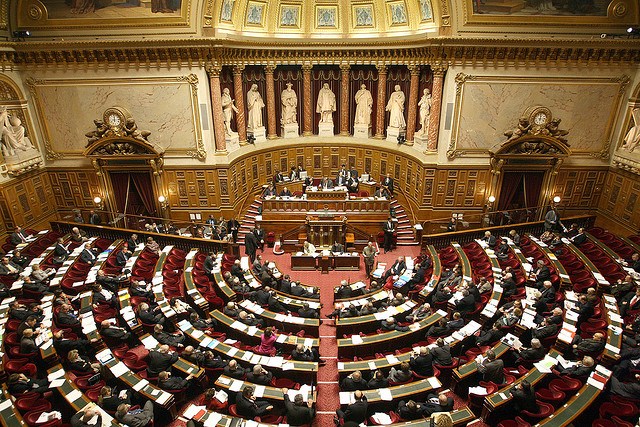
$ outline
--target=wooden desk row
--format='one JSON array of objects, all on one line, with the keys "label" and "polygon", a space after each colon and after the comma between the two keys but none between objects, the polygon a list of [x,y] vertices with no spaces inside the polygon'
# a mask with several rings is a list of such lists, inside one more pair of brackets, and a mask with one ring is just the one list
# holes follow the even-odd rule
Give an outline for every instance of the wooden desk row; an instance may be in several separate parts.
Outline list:
[{"label": "wooden desk row", "polygon": [[538,248],[544,252],[546,256],[551,262],[554,268],[558,274],[561,281],[561,285],[560,289],[566,289],[564,288],[572,289],[572,284],[569,275],[563,265],[559,261],[554,253],[550,249],[547,244],[546,244],[532,235],[528,235],[528,237]]},{"label": "wooden desk row", "polygon": [[201,315],[209,311],[209,302],[205,299],[193,280],[193,270],[195,267],[195,257],[199,252],[198,248],[194,248],[187,254],[183,274],[184,282],[186,290],[186,302],[190,304],[193,307],[199,307]]},{"label": "wooden desk row", "polygon": [[439,256],[437,251],[433,245],[428,245],[427,250],[428,254],[431,259],[432,263],[432,275],[425,287],[421,290],[419,294],[421,298],[426,299],[435,289],[440,279],[442,272],[442,268]]},{"label": "wooden desk row", "polygon": [[319,332],[320,320],[281,314],[263,308],[259,305],[249,300],[244,300],[238,305],[241,307],[259,317],[263,318],[269,324],[283,330],[294,331],[304,330],[307,333],[317,337]]},{"label": "wooden desk row", "polygon": [[[254,387],[254,397],[261,399],[266,399],[284,402],[284,395],[281,389],[276,387],[259,385],[245,381],[232,378],[222,374],[216,380],[215,385],[227,391],[236,393],[241,392],[244,388],[249,386]],[[292,402],[296,394],[301,394],[306,403],[309,399],[315,401],[316,393],[316,389],[310,385],[303,384],[299,390],[289,390],[289,396]]]},{"label": "wooden desk row", "polygon": [[319,253],[316,255],[308,255],[300,253],[291,254],[291,270],[295,271],[308,270],[315,270],[320,269],[324,271],[329,269],[336,270],[352,270],[356,271],[360,269],[360,255],[356,253],[348,255],[323,255]]},{"label": "wooden desk row", "polygon": [[396,317],[409,314],[418,304],[415,301],[409,300],[398,306],[390,306],[382,312],[377,312],[372,314],[360,316],[342,318],[338,318],[335,320],[336,332],[338,336],[349,333],[367,332],[378,328],[381,321],[391,317]]}]

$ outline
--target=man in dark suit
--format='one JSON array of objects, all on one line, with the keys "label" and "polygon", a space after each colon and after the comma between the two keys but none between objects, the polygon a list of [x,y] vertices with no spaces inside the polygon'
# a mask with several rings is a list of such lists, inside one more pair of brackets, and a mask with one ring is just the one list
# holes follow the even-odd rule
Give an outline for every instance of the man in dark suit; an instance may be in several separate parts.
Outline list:
[{"label": "man in dark suit", "polygon": [[621,382],[617,377],[611,377],[611,393],[630,399],[640,399],[640,382],[638,382],[640,376],[636,374],[632,382]]},{"label": "man in dark suit", "polygon": [[313,402],[310,398],[305,405],[302,394],[296,394],[292,403],[288,395],[288,389],[284,388],[282,390],[284,397],[285,410],[288,424],[293,426],[310,425],[315,415],[315,411],[313,407]]},{"label": "man in dark suit", "polygon": [[482,377],[484,381],[491,381],[499,385],[504,383],[504,374],[503,370],[504,366],[504,362],[501,360],[496,358],[495,354],[493,350],[488,350],[484,356],[478,364],[478,370]]},{"label": "man in dark suit", "polygon": [[346,169],[344,164],[343,164],[336,177],[336,185],[339,186],[346,186],[350,174],[349,173]]},{"label": "man in dark suit", "polygon": [[309,304],[305,302],[302,307],[298,311],[299,316],[305,318],[318,318],[319,316],[318,311],[315,309],[310,308]]},{"label": "man in dark suit", "polygon": [[227,226],[228,234],[232,234],[233,243],[237,242],[239,227],[240,229],[240,222],[236,219],[232,218],[227,222]]},{"label": "man in dark suit", "polygon": [[124,267],[129,259],[132,255],[132,252],[128,249],[128,245],[126,243],[116,256],[116,264],[121,267]]},{"label": "man in dark suit", "polygon": [[334,188],[334,185],[333,180],[330,179],[326,177],[324,177],[321,182],[320,184],[320,188],[323,190],[326,190]]},{"label": "man in dark suit", "polygon": [[505,333],[501,329],[500,324],[496,322],[493,325],[491,329],[484,331],[477,337],[475,341],[477,346],[491,345],[499,340],[504,337]]},{"label": "man in dark suit", "polygon": [[578,234],[571,238],[570,237],[570,241],[575,245],[578,246],[584,243],[587,239],[584,228],[579,228],[578,230]]},{"label": "man in dark suit", "polygon": [[232,378],[239,379],[243,379],[246,373],[245,368],[239,366],[236,360],[232,359],[227,363],[223,370],[224,375]]},{"label": "man in dark suit", "polygon": [[64,237],[59,237],[54,248],[53,259],[52,261],[56,264],[60,264],[64,262],[70,253],[67,246],[64,245]]},{"label": "man in dark suit", "polygon": [[366,397],[362,391],[358,390],[354,392],[354,402],[346,407],[344,411],[342,409],[338,409],[336,412],[338,418],[344,422],[352,422],[358,425],[362,423],[367,419],[368,403]]},{"label": "man in dark suit", "polygon": [[166,318],[158,305],[155,309],[150,309],[149,304],[145,303],[141,303],[138,307],[138,316],[141,321],[146,324],[164,324]]},{"label": "man in dark suit", "polygon": [[292,197],[292,192],[285,186],[281,191],[279,195],[281,197]]},{"label": "man in dark suit", "polygon": [[396,261],[384,274],[383,280],[386,281],[388,277],[395,276],[399,276],[403,274],[406,269],[406,263],[403,256],[399,256]]},{"label": "man in dark suit", "polygon": [[177,361],[179,357],[176,353],[171,353],[168,345],[160,345],[157,350],[155,349],[150,350],[148,356],[148,362],[147,371],[150,377],[156,377],[160,372],[170,370],[171,366]]},{"label": "man in dark suit", "polygon": [[503,298],[506,299],[510,297],[516,293],[516,288],[517,286],[513,278],[513,274],[511,273],[506,273],[503,278],[502,289],[503,287]]},{"label": "man in dark suit", "polygon": [[248,284],[248,282],[244,275],[244,271],[242,268],[240,259],[236,259],[233,264],[230,271],[233,276],[238,278],[242,283]]},{"label": "man in dark suit", "polygon": [[537,260],[536,268],[533,272],[533,276],[536,281],[536,285],[539,289],[545,280],[550,280],[551,276],[549,268],[545,265],[543,260]]},{"label": "man in dark suit", "polygon": [[382,182],[382,186],[387,189],[387,190],[392,196],[394,193],[394,181],[391,177],[391,173],[387,173],[385,178],[384,178]]},{"label": "man in dark suit", "polygon": [[341,387],[341,391],[346,391],[367,390],[368,388],[367,381],[364,380],[360,371],[355,371],[342,380]]},{"label": "man in dark suit", "polygon": [[585,353],[594,354],[602,352],[604,349],[606,342],[604,334],[600,332],[596,332],[591,339],[582,339],[580,335],[576,335],[573,341],[573,346],[572,346],[574,354],[577,356],[581,353]]},{"label": "man in dark suit", "polygon": [[16,226],[13,233],[11,234],[10,239],[10,240],[13,245],[17,245],[22,243],[26,243],[27,239],[28,236],[22,231],[21,227],[17,226]]},{"label": "man in dark suit", "polygon": [[436,347],[432,348],[430,352],[433,358],[433,364],[444,366],[452,365],[453,361],[451,355],[451,351],[450,347],[442,338],[438,338],[436,342]]},{"label": "man in dark suit", "polygon": [[546,353],[546,349],[542,345],[539,339],[533,338],[531,341],[531,348],[526,348],[522,347],[519,349],[514,351],[516,354],[516,362],[515,366],[521,364],[523,360],[526,361],[538,361],[544,358]]},{"label": "man in dark suit", "polygon": [[20,341],[20,353],[25,354],[29,354],[34,353],[38,351],[38,347],[35,342],[34,337],[34,330],[28,328],[23,331],[22,337]]},{"label": "man in dark suit", "polygon": [[394,221],[392,219],[389,215],[388,219],[383,226],[384,236],[384,244],[383,244],[385,252],[386,253],[391,250],[393,240],[393,236],[396,230]]},{"label": "man in dark suit", "polygon": [[423,406],[423,416],[428,417],[432,414],[436,412],[449,412],[453,410],[454,406],[454,399],[448,396],[444,393],[439,393],[438,395],[432,394],[427,395],[427,402]]},{"label": "man in dark suit", "polygon": [[413,354],[410,358],[410,365],[413,371],[419,375],[428,377],[433,375],[433,357],[429,351],[428,347],[420,347],[419,354]]},{"label": "man in dark suit", "polygon": [[547,319],[543,319],[543,320],[538,326],[538,327],[532,330],[532,337],[541,340],[553,336],[558,332],[559,326],[558,324],[548,323]]},{"label": "man in dark suit", "polygon": [[416,402],[412,400],[407,401],[401,400],[398,405],[397,411],[402,420],[411,421],[421,419],[423,418],[424,404]]},{"label": "man in dark suit", "polygon": [[[100,413],[93,404],[90,404],[72,416],[70,421],[71,427],[93,427],[102,425],[102,418]],[[95,423],[89,424],[89,421],[92,421],[97,414],[97,420]]]},{"label": "man in dark suit", "polygon": [[185,336],[179,332],[175,333],[171,333],[165,332],[161,324],[156,324],[154,327],[154,331],[153,336],[159,343],[173,347],[181,348],[184,347]]},{"label": "man in dark suit", "polygon": [[257,250],[259,246],[259,243],[255,234],[254,233],[255,228],[252,232],[245,234],[245,253],[249,258],[251,263],[253,263],[255,259]]},{"label": "man in dark suit", "polygon": [[259,364],[254,366],[253,370],[246,375],[246,381],[254,384],[265,385],[269,385],[273,378],[273,374],[265,369]]},{"label": "man in dark suit", "polygon": [[273,178],[273,182],[275,183],[279,183],[284,181],[284,175],[278,170],[277,170]]},{"label": "man in dark suit", "polygon": [[403,287],[410,291],[411,290],[413,290],[416,285],[423,282],[425,277],[425,271],[424,269],[421,265],[413,274],[411,278]]},{"label": "man in dark suit", "polygon": [[344,246],[340,243],[337,241],[335,241],[331,248],[331,252],[336,253],[343,253],[344,251]]},{"label": "man in dark suit", "polygon": [[8,257],[3,257],[0,263],[0,275],[9,275],[16,274],[20,273],[23,269],[19,266],[11,261]]},{"label": "man in dark suit", "polygon": [[122,342],[125,342],[129,340],[132,334],[125,329],[111,324],[108,320],[103,320],[101,324],[100,334],[105,337],[114,340],[118,340]]},{"label": "man in dark suit", "polygon": [[265,236],[264,230],[262,229],[260,224],[258,223],[254,229],[253,228],[253,233],[256,238],[258,246],[263,250],[264,250]]},{"label": "man in dark suit", "polygon": [[80,322],[77,316],[73,311],[71,305],[66,304],[62,305],[58,314],[56,323],[61,327],[80,327]]},{"label": "man in dark suit", "polygon": [[562,375],[567,375],[573,377],[578,377],[585,378],[589,376],[594,367],[595,363],[594,359],[589,356],[584,356],[582,360],[578,362],[573,366],[562,370],[559,373]]},{"label": "man in dark suit", "polygon": [[358,181],[356,177],[351,176],[347,181],[346,185],[349,193],[357,193],[358,191],[359,182]]},{"label": "man in dark suit", "polygon": [[242,391],[242,393],[238,394],[236,398],[236,406],[238,414],[244,418],[252,420],[254,418],[265,414],[273,409],[273,405],[266,401],[255,400],[254,391],[254,387],[250,386],[246,386]]},{"label": "man in dark suit", "polygon": [[181,390],[185,389],[189,387],[191,383],[190,382],[193,377],[193,374],[189,374],[186,378],[182,378],[178,376],[173,376],[169,371],[163,371],[158,374],[158,386],[163,389],[168,391],[177,390]]},{"label": "man in dark suit", "polygon": [[543,282],[543,286],[541,292],[541,298],[544,302],[546,304],[551,304],[555,301],[556,293],[556,292],[551,282],[552,281],[547,280]]},{"label": "man in dark suit", "polygon": [[475,309],[475,301],[474,296],[470,294],[468,289],[464,289],[462,292],[463,298],[456,302],[456,310],[463,314],[473,312]]},{"label": "man in dark suit", "polygon": [[101,218],[99,214],[92,210],[90,212],[90,218],[89,220],[90,224],[95,225],[100,225],[101,223]]},{"label": "man in dark suit", "polygon": [[213,269],[216,265],[216,253],[214,252],[209,252],[203,263],[203,268],[206,274],[211,277],[213,276]]},{"label": "man in dark suit", "polygon": [[130,250],[133,251],[134,251],[139,244],[142,243],[137,234],[133,233],[131,236],[127,241],[127,245]]},{"label": "man in dark suit", "polygon": [[81,253],[80,257],[82,261],[88,264],[92,265],[96,262],[98,254],[96,249],[94,249],[93,245],[90,243],[86,243],[82,252]]}]

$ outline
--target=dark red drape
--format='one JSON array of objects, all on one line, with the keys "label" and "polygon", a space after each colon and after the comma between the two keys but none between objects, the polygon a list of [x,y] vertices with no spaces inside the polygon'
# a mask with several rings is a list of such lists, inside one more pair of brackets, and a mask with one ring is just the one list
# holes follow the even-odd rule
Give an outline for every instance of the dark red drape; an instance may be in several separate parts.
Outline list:
[{"label": "dark red drape", "polygon": [[544,171],[537,171],[535,172],[528,172],[524,174],[523,182],[526,196],[526,201],[525,199],[526,206],[524,207],[531,208],[537,206],[542,188],[544,177]]},{"label": "dark red drape", "polygon": [[115,210],[120,213],[125,213],[125,207],[127,196],[129,180],[129,173],[120,173],[110,172],[110,176],[113,193],[116,206]]},{"label": "dark red drape", "polygon": [[150,216],[157,216],[156,204],[153,187],[151,180],[150,174],[145,172],[140,172],[138,173],[131,173],[131,188],[135,190],[139,196],[146,210]]},{"label": "dark red drape", "polygon": [[518,193],[522,191],[523,187],[522,182],[523,172],[503,172],[503,176],[502,187],[500,193],[500,197],[498,202],[497,209],[499,211],[507,210],[511,208],[514,201],[519,195]]}]

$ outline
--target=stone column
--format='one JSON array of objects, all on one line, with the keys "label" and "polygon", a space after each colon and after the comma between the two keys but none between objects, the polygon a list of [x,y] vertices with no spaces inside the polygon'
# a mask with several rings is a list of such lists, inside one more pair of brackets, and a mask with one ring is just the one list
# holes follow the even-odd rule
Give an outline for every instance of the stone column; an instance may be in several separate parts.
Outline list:
[{"label": "stone column", "polygon": [[349,64],[340,64],[341,76],[341,86],[340,107],[341,111],[340,118],[340,135],[349,135],[349,88],[350,66]]},{"label": "stone column", "polygon": [[235,116],[240,145],[247,145],[247,133],[245,115],[245,105],[244,98],[242,73],[245,67],[244,65],[237,65],[233,67],[234,90],[235,104],[238,110]]},{"label": "stone column", "polygon": [[410,89],[407,121],[406,138],[406,145],[414,145],[414,137],[416,125],[417,108],[419,85],[420,65],[410,65],[409,68],[411,78],[410,83]]},{"label": "stone column", "polygon": [[314,115],[312,108],[311,79],[312,64],[308,63],[302,64],[303,80],[303,98],[302,96],[303,104],[303,136],[312,136],[312,122]]},{"label": "stone column", "polygon": [[374,138],[379,139],[385,139],[384,131],[385,119],[386,93],[387,65],[376,65],[378,72],[378,88],[377,93],[376,116],[376,130]]},{"label": "stone column", "polygon": [[267,139],[274,139],[278,138],[277,131],[275,99],[275,94],[274,73],[276,66],[272,64],[265,66],[266,88],[267,125]]},{"label": "stone column", "polygon": [[226,146],[224,116],[221,105],[221,93],[220,80],[221,66],[213,65],[209,65],[206,70],[209,76],[210,89],[211,95],[213,116],[214,128],[214,133],[216,152],[226,153]]},{"label": "stone column", "polygon": [[428,138],[427,151],[436,151],[438,142],[440,118],[442,103],[443,77],[447,67],[442,66],[432,67],[434,75],[432,89],[432,102],[428,133]]}]

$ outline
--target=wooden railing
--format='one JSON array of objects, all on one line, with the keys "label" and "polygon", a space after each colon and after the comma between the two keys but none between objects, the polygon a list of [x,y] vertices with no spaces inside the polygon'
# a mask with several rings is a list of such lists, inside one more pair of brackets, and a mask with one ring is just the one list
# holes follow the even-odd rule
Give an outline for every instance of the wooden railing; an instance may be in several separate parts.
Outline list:
[{"label": "wooden railing", "polygon": [[63,233],[70,233],[72,228],[77,227],[82,230],[86,231],[89,236],[94,236],[112,240],[121,239],[128,240],[133,233],[137,234],[144,243],[147,237],[152,237],[161,247],[171,245],[188,253],[193,248],[197,248],[204,252],[212,251],[217,253],[230,251],[233,245],[223,241],[196,238],[173,235],[110,227],[62,221],[51,221],[51,225],[53,230]]},{"label": "wooden railing", "polygon": [[[462,245],[464,245],[475,240],[483,237],[485,231],[490,231],[493,235],[500,236],[504,236],[508,234],[510,230],[515,229],[521,235],[528,234],[541,235],[544,229],[544,221],[531,222],[518,224],[513,224],[468,230],[434,234],[423,234],[421,245],[425,249],[428,245],[432,245],[437,249],[441,249],[449,245],[452,241],[456,241]],[[562,219],[565,224],[570,224],[577,223],[580,227],[591,228],[595,221],[595,215],[581,215]]]}]

